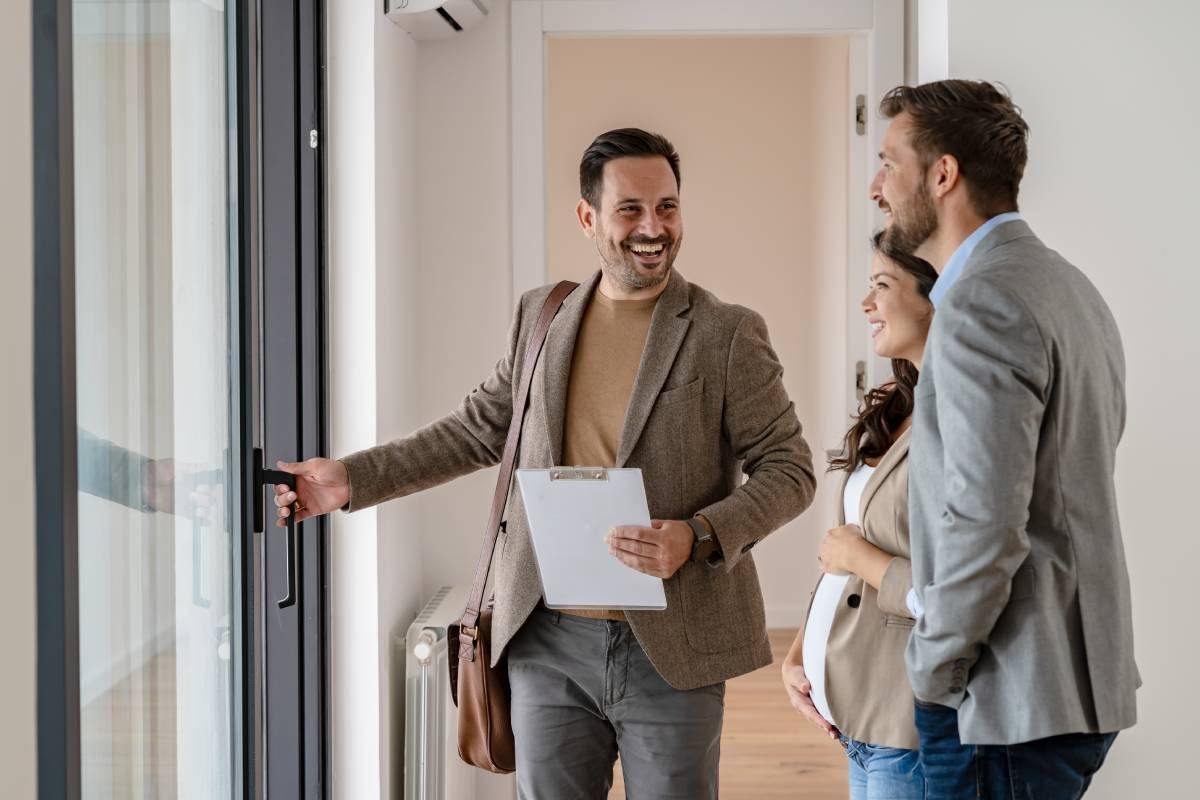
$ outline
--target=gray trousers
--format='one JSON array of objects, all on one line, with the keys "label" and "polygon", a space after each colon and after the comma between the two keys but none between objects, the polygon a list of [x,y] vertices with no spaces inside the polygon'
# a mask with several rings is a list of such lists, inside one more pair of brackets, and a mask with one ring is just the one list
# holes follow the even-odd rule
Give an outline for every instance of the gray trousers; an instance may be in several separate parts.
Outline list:
[{"label": "gray trousers", "polygon": [[725,683],[688,691],[672,689],[653,667],[627,623],[576,617],[538,608],[508,645],[507,655],[512,697],[512,722],[515,738],[516,772],[519,800],[605,800],[612,784],[613,765],[619,752],[628,800],[703,800],[717,797],[720,740],[724,709]]}]

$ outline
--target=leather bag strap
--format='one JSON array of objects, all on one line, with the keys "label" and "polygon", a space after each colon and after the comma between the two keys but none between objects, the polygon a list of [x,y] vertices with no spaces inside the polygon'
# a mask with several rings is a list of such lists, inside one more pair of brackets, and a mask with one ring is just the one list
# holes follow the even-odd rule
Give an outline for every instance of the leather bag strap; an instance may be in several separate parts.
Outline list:
[{"label": "leather bag strap", "polygon": [[536,366],[550,326],[565,299],[579,284],[563,280],[556,285],[546,300],[525,351],[521,381],[513,411],[482,549],[478,560],[471,592],[461,620],[462,635],[472,638],[480,615],[485,588],[505,509],[511,489],[513,472],[519,448],[524,417],[528,406],[530,389]]}]

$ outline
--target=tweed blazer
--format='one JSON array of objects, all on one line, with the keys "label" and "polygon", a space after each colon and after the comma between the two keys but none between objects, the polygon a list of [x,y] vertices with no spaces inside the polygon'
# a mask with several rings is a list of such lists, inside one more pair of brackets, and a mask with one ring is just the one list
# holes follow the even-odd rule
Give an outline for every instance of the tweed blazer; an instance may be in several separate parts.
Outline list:
[{"label": "tweed blazer", "polygon": [[1115,732],[1135,724],[1138,673],[1134,658],[1131,596],[1114,481],[1116,451],[1125,424],[1125,363],[1120,335],[1108,306],[1087,276],[1041,242],[1022,219],[999,225],[980,242],[935,312],[917,386],[910,453],[913,587],[923,609],[906,650],[908,672],[917,699],[957,708],[961,740],[967,744],[1014,744],[1069,733]]},{"label": "tweed blazer", "polygon": [[[912,585],[908,520],[908,446],[910,431],[903,433],[882,458],[864,488],[860,504],[860,526],[867,541],[893,556],[878,591],[857,575],[850,576],[835,613],[826,650],[825,679],[827,701],[841,732],[859,741],[896,748],[917,749],[918,742],[913,720],[912,694],[905,668],[905,647],[914,623],[906,604],[906,596]],[[844,503],[839,500],[838,525],[845,524]],[[847,481],[843,478],[839,498],[843,498]]]},{"label": "tweed blazer", "polygon": [[[688,561],[665,583],[666,610],[627,612],[628,623],[653,664],[668,683],[681,690],[710,685],[771,663],[760,584],[751,551],[757,542],[801,513],[810,504],[816,487],[810,450],[782,381],[782,369],[760,315],[746,308],[725,303],[673,270],[654,312],[619,443],[616,466],[642,468],[652,518],[685,520],[700,512],[711,522],[725,559],[717,568]],[[434,486],[500,461],[521,376],[523,353],[541,307],[552,286],[526,292],[518,305],[505,352],[492,373],[454,412],[404,438],[344,458],[351,484],[351,511]],[[585,311],[601,277],[599,271],[569,295],[551,327],[532,382],[529,407],[523,426],[518,468],[561,467],[565,405],[575,340]],[[493,563],[495,594],[492,635],[494,663],[543,596],[520,493],[513,491]],[[486,500],[480,497],[480,518],[486,517]]]}]

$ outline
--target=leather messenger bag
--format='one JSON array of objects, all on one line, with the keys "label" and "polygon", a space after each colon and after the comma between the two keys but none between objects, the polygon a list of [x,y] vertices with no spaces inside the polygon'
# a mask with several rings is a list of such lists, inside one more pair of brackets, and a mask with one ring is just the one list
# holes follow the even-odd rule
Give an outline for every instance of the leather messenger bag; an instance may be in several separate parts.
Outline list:
[{"label": "leather messenger bag", "polygon": [[453,698],[458,710],[458,743],[460,757],[468,764],[497,773],[509,773],[515,770],[514,738],[510,718],[510,697],[506,666],[503,659],[495,668],[491,667],[490,638],[492,603],[481,609],[487,580],[510,491],[533,374],[550,325],[566,297],[578,284],[563,280],[546,299],[524,355],[524,368],[506,442],[490,515],[468,602],[459,624],[450,626],[448,633],[450,684]]}]

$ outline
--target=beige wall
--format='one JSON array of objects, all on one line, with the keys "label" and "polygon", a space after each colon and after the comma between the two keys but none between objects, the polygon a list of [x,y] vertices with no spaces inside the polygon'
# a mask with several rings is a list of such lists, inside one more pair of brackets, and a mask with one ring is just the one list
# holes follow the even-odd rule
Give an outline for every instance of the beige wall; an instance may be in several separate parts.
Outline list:
[{"label": "beige wall", "polygon": [[1193,155],[1200,137],[1200,107],[1195,102],[1200,60],[1193,33],[1200,28],[1200,7],[1188,0],[1160,0],[1154,3],[1014,0],[1001,4],[949,1],[949,75],[999,80],[1007,84],[1031,125],[1030,160],[1021,192],[1022,209],[1036,232],[1090,276],[1113,308],[1126,346],[1128,422],[1118,457],[1117,487],[1132,585],[1137,660],[1145,683],[1139,693],[1139,725],[1120,737],[1089,798],[1180,798],[1197,792],[1189,768],[1200,695],[1195,677],[1200,657],[1200,628],[1195,617],[1196,564],[1200,564],[1200,528],[1191,502],[1200,435],[1193,421],[1195,398],[1200,395],[1200,338],[1193,323],[1200,286],[1200,259],[1195,235],[1200,164]]},{"label": "beige wall", "polygon": [[[846,374],[846,230],[849,104],[848,91],[848,44],[846,38],[786,37],[563,38],[549,40],[547,60],[547,261],[550,280],[581,279],[599,267],[593,243],[581,233],[574,210],[579,197],[578,170],[579,157],[596,134],[612,128],[631,126],[662,132],[681,154],[684,243],[676,267],[682,274],[728,301],[746,305],[763,314],[784,368],[785,382],[823,471],[824,453],[844,432],[844,378]],[[817,502],[806,514],[766,540],[755,553],[771,625],[797,626],[814,580],[816,545],[835,517],[836,479],[822,477]]]},{"label": "beige wall", "polygon": [[36,690],[35,511],[33,437],[33,325],[31,24],[29,3],[15,3],[6,13],[6,24],[0,27],[0,95],[7,109],[5,125],[0,126],[0,240],[5,246],[4,292],[0,296],[0,341],[4,342],[5,391],[0,392],[0,439],[4,444],[4,458],[0,460],[0,485],[6,487],[4,557],[0,561],[0,637],[6,652],[0,660],[0,708],[4,708],[0,732],[0,775],[4,776],[4,796],[28,798],[36,797]]}]

